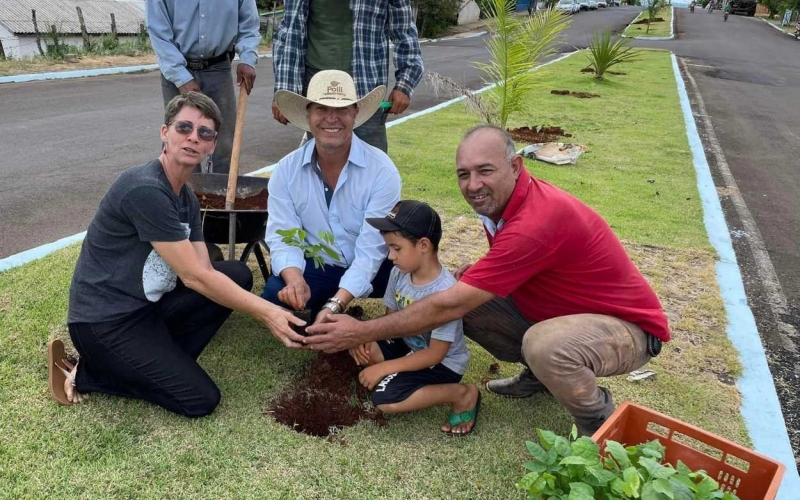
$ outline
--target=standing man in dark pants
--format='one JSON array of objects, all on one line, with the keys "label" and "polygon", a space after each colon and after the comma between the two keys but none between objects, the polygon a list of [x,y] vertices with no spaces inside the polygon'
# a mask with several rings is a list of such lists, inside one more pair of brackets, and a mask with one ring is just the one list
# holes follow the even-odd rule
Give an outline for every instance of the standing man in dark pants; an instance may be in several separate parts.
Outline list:
[{"label": "standing man in dark pants", "polygon": [[161,72],[162,92],[165,106],[176,95],[190,91],[201,92],[211,98],[221,111],[222,124],[217,141],[217,146],[211,158],[211,170],[216,173],[227,173],[229,169],[236,116],[236,101],[231,75],[231,62],[236,52],[241,59],[236,69],[238,86],[244,85],[249,95],[257,75],[254,68],[258,58],[257,48],[260,41],[259,20],[255,0],[146,0],[146,17],[151,43],[156,54]]},{"label": "standing man in dark pants", "polygon": [[[311,79],[319,70],[340,70],[352,75],[357,87],[358,98],[362,98],[375,88],[382,85],[388,87],[389,49],[390,39],[394,44],[395,85],[388,98],[393,105],[388,111],[381,108],[365,123],[354,131],[359,138],[384,152],[388,150],[385,125],[387,113],[400,114],[409,106],[411,96],[423,73],[423,66],[417,31],[413,19],[410,0],[285,0],[285,16],[275,34],[273,47],[275,82],[275,91],[286,90],[305,96]],[[288,123],[273,100],[272,109],[274,118],[284,124]]]}]

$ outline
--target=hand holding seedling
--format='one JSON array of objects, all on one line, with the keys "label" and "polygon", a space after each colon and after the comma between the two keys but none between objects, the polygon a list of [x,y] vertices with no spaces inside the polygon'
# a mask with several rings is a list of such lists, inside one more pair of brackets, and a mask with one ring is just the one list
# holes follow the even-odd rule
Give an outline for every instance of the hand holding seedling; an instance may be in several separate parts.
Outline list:
[{"label": "hand holding seedling", "polygon": [[313,325],[307,328],[307,333],[310,335],[304,339],[308,349],[330,353],[339,352],[362,344],[366,341],[361,336],[359,332],[363,323],[346,314],[330,315],[327,322]]},{"label": "hand holding seedling", "polygon": [[277,296],[280,301],[296,310],[301,310],[305,308],[306,304],[311,297],[311,291],[299,268],[287,268],[281,273],[281,277],[285,280],[286,286],[278,292]]},{"label": "hand holding seedling", "polygon": [[304,326],[305,322],[294,316],[291,312],[270,303],[271,308],[274,308],[269,315],[262,315],[260,318],[262,323],[267,327],[274,337],[281,341],[286,347],[295,348],[303,348],[303,337],[292,331],[290,325]]}]

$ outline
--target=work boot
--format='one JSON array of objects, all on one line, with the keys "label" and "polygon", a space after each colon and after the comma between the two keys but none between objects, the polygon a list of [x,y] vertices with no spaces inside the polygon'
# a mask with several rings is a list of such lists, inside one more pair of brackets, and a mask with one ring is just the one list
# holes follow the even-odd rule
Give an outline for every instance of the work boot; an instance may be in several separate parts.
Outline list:
[{"label": "work boot", "polygon": [[529,397],[537,393],[545,391],[549,393],[549,391],[543,383],[536,379],[529,368],[526,365],[522,372],[515,376],[510,378],[493,380],[486,382],[485,386],[487,391],[502,396],[514,398],[522,398]]}]

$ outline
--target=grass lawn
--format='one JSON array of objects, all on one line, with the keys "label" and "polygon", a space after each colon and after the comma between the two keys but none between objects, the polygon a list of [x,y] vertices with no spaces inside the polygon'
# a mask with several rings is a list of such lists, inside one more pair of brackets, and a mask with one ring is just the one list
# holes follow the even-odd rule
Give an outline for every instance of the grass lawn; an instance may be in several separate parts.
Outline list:
[{"label": "grass lawn", "polygon": [[[664,37],[670,35],[672,22],[672,6],[667,6],[660,9],[656,17],[664,19],[664,22],[653,22],[648,32],[646,24],[632,24],[626,28],[623,35],[639,37]],[[635,22],[643,19],[647,19],[647,11],[644,9],[634,21]]]},{"label": "grass lawn", "polygon": [[769,17],[758,16],[765,21],[777,27],[783,31],[790,34],[794,34],[796,22],[789,24],[785,26],[781,26],[781,19],[777,18],[770,19]]},{"label": "grass lawn", "polygon": [[[194,421],[179,417],[146,403],[96,395],[82,406],[63,408],[50,399],[46,385],[45,346],[50,337],[68,338],[64,324],[69,282],[79,247],[73,246],[34,263],[0,274],[0,459],[0,499],[10,498],[318,498],[377,499],[468,498],[472,499],[521,498],[513,485],[524,474],[525,440],[533,438],[536,426],[566,433],[571,423],[568,415],[546,394],[523,400],[505,400],[485,394],[477,431],[464,439],[446,438],[437,429],[447,414],[444,408],[390,417],[387,428],[366,422],[340,432],[344,444],[297,434],[262,413],[270,401],[313,354],[286,350],[250,317],[234,314],[199,360],[222,389],[223,402],[212,416]],[[668,52],[646,51],[633,62],[613,68],[629,74],[598,82],[579,70],[587,64],[580,54],[540,70],[541,83],[527,114],[512,125],[560,125],[589,149],[575,166],[557,167],[531,160],[525,163],[532,173],[571,192],[599,211],[613,226],[661,298],[672,324],[674,339],[650,366],[658,376],[635,384],[622,377],[603,380],[618,401],[631,399],[747,445],[749,441],[740,415],[737,389],[720,381],[739,375],[740,367],[724,332],[725,317],[714,275],[715,256],[705,234],[692,164]],[[404,197],[428,200],[440,211],[445,222],[442,259],[449,266],[479,257],[487,248],[482,230],[455,186],[454,151],[464,131],[476,121],[457,104],[389,130],[391,153],[404,178]],[[465,380],[476,383],[488,374],[492,358],[472,344],[473,359]],[[601,94],[600,98],[584,100],[549,94],[552,88]],[[519,367],[503,364],[499,376],[515,374]],[[374,300],[366,303],[372,315],[381,308]]]}]

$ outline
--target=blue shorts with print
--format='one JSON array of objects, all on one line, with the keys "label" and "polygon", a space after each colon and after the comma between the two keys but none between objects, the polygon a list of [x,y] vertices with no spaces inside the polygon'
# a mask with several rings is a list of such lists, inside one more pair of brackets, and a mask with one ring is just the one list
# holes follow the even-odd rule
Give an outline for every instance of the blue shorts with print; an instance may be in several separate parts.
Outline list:
[{"label": "blue shorts with print", "polygon": [[[432,367],[418,371],[391,374],[384,378],[375,388],[372,395],[372,403],[376,405],[389,404],[402,402],[419,389],[425,386],[435,384],[445,384],[460,383],[462,376],[440,363]],[[379,340],[378,344],[385,360],[397,359],[410,354],[411,350],[403,340],[399,339],[392,340]]]}]

